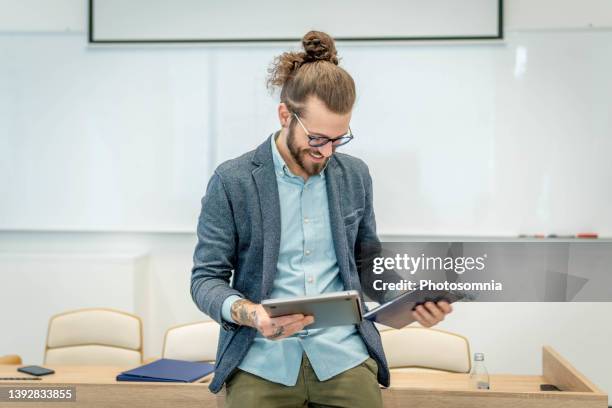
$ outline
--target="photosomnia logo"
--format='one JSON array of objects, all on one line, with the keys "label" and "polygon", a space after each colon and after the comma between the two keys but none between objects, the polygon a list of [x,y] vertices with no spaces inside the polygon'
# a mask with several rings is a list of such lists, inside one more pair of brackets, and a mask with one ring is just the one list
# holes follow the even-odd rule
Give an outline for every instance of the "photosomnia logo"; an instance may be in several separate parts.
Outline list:
[{"label": "photosomnia logo", "polygon": [[485,266],[486,254],[478,257],[451,257],[429,256],[421,255],[416,257],[405,254],[398,254],[394,257],[376,257],[373,261],[373,273],[377,274],[381,274],[386,270],[407,271],[412,275],[420,271],[453,271],[458,274],[462,274],[467,271],[471,271],[475,270],[480,271],[484,270]]}]

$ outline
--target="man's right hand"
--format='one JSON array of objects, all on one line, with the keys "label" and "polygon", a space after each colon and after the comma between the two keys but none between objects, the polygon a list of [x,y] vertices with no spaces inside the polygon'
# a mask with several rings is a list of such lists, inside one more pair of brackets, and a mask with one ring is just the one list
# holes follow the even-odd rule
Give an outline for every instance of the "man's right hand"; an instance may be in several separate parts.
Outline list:
[{"label": "man's right hand", "polygon": [[261,304],[257,304],[245,299],[240,299],[233,303],[231,309],[231,315],[234,321],[239,324],[255,328],[266,338],[275,340],[287,337],[301,330],[306,326],[314,322],[314,317],[301,314],[296,314],[277,317],[270,317]]}]

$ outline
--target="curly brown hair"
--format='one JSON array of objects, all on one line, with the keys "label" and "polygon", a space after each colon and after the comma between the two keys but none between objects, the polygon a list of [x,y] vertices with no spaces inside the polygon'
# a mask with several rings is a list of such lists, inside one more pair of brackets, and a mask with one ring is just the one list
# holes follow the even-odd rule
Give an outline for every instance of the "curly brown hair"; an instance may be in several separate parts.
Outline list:
[{"label": "curly brown hair", "polygon": [[303,106],[309,97],[314,96],[321,100],[330,111],[340,114],[344,114],[351,111],[356,99],[355,83],[349,73],[337,65],[339,61],[334,41],[328,34],[318,31],[310,31],[302,39],[303,52],[286,52],[275,58],[268,71],[269,75],[267,86],[272,89],[281,88],[280,101],[286,104],[288,108],[298,114],[302,114]]}]

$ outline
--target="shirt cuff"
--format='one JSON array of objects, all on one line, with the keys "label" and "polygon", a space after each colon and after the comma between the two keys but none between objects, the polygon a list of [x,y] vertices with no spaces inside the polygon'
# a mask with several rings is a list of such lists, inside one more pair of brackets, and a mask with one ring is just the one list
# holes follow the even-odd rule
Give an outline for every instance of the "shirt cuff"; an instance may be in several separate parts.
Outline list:
[{"label": "shirt cuff", "polygon": [[222,305],[222,318],[226,321],[232,323],[236,323],[231,316],[231,308],[234,302],[240,299],[243,299],[239,296],[235,295],[229,295],[224,301]]}]

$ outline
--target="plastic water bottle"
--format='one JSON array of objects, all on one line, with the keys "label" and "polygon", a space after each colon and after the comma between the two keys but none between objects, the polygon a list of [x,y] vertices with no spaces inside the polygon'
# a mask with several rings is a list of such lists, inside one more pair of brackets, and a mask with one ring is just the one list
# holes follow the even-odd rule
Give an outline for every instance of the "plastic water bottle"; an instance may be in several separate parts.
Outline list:
[{"label": "plastic water bottle", "polygon": [[484,353],[474,353],[474,362],[470,376],[470,381],[473,388],[478,389],[484,389],[488,390],[490,388],[489,383],[489,375],[484,363]]}]

